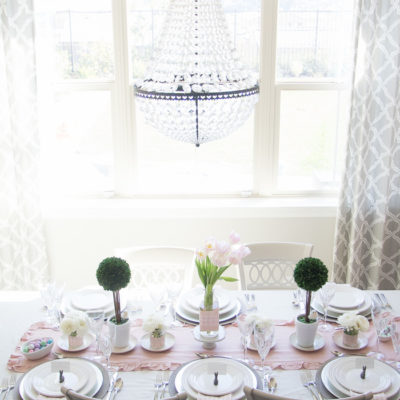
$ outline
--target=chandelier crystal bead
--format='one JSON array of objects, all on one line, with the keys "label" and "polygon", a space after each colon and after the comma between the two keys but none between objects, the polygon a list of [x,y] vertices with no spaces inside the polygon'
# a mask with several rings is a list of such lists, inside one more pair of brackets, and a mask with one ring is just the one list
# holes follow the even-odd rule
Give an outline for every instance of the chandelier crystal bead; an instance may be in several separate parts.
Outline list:
[{"label": "chandelier crystal bead", "polygon": [[220,0],[170,0],[170,4],[150,72],[135,84],[135,93],[139,107],[144,113],[146,122],[165,135],[177,140],[198,145],[222,138],[230,134],[248,118],[258,98],[259,87],[257,75],[243,66],[229,38],[229,34]]}]

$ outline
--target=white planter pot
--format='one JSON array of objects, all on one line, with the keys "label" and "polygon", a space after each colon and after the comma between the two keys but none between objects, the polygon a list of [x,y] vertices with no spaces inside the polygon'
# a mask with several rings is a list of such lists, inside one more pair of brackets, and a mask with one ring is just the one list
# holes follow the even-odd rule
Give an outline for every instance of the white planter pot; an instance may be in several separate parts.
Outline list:
[{"label": "white planter pot", "polygon": [[295,320],[296,332],[296,337],[298,345],[305,348],[313,346],[318,326],[318,320],[314,321],[316,322],[305,323],[298,320],[299,316]]},{"label": "white planter pot", "polygon": [[125,347],[129,345],[130,335],[130,322],[128,319],[125,323],[117,325],[110,320],[108,321],[109,329],[114,329],[114,338],[115,336],[114,345],[116,347],[121,347],[119,348]]}]

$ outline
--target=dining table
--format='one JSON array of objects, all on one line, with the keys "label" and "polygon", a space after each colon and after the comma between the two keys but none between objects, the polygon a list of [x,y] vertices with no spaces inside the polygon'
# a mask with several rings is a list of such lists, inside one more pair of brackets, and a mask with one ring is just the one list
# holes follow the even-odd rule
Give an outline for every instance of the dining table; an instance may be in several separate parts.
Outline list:
[{"label": "dining table", "polygon": [[[291,345],[288,338],[295,330],[294,320],[299,313],[299,307],[294,305],[293,290],[259,290],[255,291],[235,291],[230,294],[237,297],[242,307],[242,312],[246,312],[246,294],[253,295],[257,309],[257,313],[272,320],[276,325],[277,344],[276,349],[272,349],[266,359],[266,364],[272,367],[277,386],[275,394],[298,399],[311,399],[311,393],[303,386],[302,375],[306,370],[314,378],[319,367],[333,357],[332,350],[352,353],[336,346],[332,339],[338,325],[332,322],[332,331],[321,333],[325,341],[324,348],[311,353],[300,351]],[[122,390],[118,395],[118,400],[150,400],[154,398],[156,376],[160,370],[172,371],[188,360],[197,359],[196,352],[202,351],[221,356],[238,358],[243,354],[239,329],[235,323],[225,326],[227,336],[225,340],[218,342],[214,350],[204,350],[201,343],[194,339],[192,332],[195,326],[171,327],[169,331],[177,338],[174,346],[168,351],[156,354],[147,352],[141,348],[139,342],[131,352],[111,356],[111,365],[120,370],[119,374],[124,382]],[[2,318],[0,333],[0,357],[2,365],[0,375],[0,382],[12,374],[19,376],[23,371],[12,363],[13,357],[18,357],[21,338],[46,318],[46,312],[40,293],[35,291],[0,291],[0,314]],[[143,309],[142,313],[134,323],[133,333],[138,335],[142,334],[140,321],[155,310],[150,298],[135,294],[133,289],[127,289],[127,298]],[[394,314],[400,315],[400,290],[386,290],[384,292]],[[362,353],[375,350],[376,342],[376,334],[372,322],[367,334],[368,344]],[[260,365],[260,359],[257,352],[249,350],[246,355],[256,365]],[[392,342],[381,343],[386,354],[394,356]],[[93,348],[91,353],[81,352],[77,354],[71,352],[71,357],[89,357],[93,352]],[[365,291],[372,296],[376,291]],[[147,358],[153,362],[146,362]]]}]

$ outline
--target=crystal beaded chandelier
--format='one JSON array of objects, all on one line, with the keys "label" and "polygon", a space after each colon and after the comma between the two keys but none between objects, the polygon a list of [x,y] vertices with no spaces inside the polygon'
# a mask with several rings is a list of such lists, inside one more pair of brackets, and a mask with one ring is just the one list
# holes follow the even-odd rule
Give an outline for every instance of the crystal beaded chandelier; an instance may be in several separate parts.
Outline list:
[{"label": "crystal beaded chandelier", "polygon": [[222,138],[230,134],[248,118],[258,98],[259,89],[257,75],[243,66],[239,60],[237,53],[229,39],[229,35],[220,0],[170,0],[170,4],[150,72],[135,84],[135,93],[139,107],[144,113],[146,121],[160,132],[177,140],[198,145]]}]

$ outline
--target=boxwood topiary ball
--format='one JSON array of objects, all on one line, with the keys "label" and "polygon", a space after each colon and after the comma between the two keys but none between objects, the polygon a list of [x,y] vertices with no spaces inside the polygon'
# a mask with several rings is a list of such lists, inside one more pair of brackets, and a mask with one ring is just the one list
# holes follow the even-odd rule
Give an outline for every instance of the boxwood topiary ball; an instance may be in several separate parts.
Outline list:
[{"label": "boxwood topiary ball", "polygon": [[328,270],[324,263],[318,258],[309,257],[300,260],[296,265],[294,272],[294,279],[298,286],[303,289],[307,291],[316,291],[320,289],[327,281],[328,277]]},{"label": "boxwood topiary ball", "polygon": [[116,257],[110,257],[105,259],[100,263],[96,273],[96,276],[99,284],[106,290],[113,291],[117,291],[121,289],[126,287],[130,281],[131,275],[129,264],[124,260],[120,258]]}]

